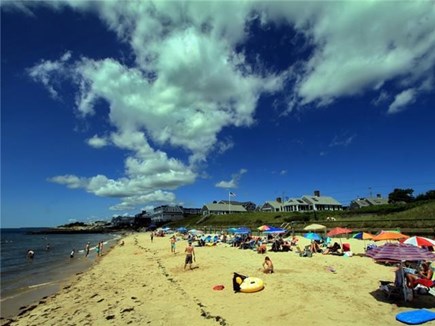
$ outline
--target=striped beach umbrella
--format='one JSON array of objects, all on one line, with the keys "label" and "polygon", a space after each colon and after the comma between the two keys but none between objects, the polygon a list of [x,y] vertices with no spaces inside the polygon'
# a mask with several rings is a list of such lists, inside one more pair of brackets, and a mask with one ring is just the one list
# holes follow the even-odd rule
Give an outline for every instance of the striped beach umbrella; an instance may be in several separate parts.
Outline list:
[{"label": "striped beach umbrella", "polygon": [[366,255],[378,261],[435,261],[435,254],[428,251],[415,246],[399,243],[386,243],[385,245],[375,248],[371,250],[367,251]]},{"label": "striped beach umbrella", "polygon": [[414,236],[405,240],[403,243],[408,244],[415,246],[421,247],[422,246],[427,246],[429,247],[434,246],[435,248],[435,240],[434,240],[427,238],[418,236]]}]

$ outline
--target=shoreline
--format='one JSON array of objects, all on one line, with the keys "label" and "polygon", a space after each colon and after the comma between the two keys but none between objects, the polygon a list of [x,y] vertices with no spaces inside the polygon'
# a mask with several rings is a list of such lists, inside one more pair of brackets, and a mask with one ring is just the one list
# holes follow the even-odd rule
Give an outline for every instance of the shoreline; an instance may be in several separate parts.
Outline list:
[{"label": "shoreline", "polygon": [[62,289],[70,283],[72,279],[89,271],[95,266],[109,253],[119,240],[119,238],[114,238],[107,241],[107,246],[101,257],[97,257],[94,251],[86,258],[80,254],[80,257],[75,257],[71,265],[69,260],[66,259],[61,270],[50,271],[54,275],[53,280],[28,286],[17,290],[1,298],[1,326],[5,321],[7,322],[34,309],[37,305],[44,303],[48,298],[56,296]]},{"label": "shoreline", "polygon": [[[193,270],[184,270],[184,248],[187,242],[183,240],[177,241],[175,254],[170,252],[169,237],[155,237],[152,244],[148,233],[134,233],[123,238],[124,246],[115,245],[97,264],[82,274],[71,277],[60,291],[3,325],[44,325],[48,324],[105,325],[140,325],[144,324],[161,325],[181,324],[204,325],[256,325],[260,324],[277,325],[296,322],[312,326],[320,322],[326,325],[396,325],[395,315],[399,312],[417,308],[435,308],[435,297],[421,296],[408,303],[387,300],[378,293],[379,280],[394,280],[394,267],[377,264],[370,258],[357,256],[349,257],[316,254],[311,258],[300,257],[294,252],[267,252],[275,264],[275,274],[263,274],[260,269],[265,256],[250,250],[243,250],[223,245],[208,247],[195,247],[196,259]],[[266,285],[262,291],[254,293],[234,293],[232,289],[232,272],[261,278]],[[355,254],[362,253],[363,241],[348,239]],[[220,292],[213,289],[215,285],[223,285]],[[302,248],[307,241],[301,238],[299,242]]]}]

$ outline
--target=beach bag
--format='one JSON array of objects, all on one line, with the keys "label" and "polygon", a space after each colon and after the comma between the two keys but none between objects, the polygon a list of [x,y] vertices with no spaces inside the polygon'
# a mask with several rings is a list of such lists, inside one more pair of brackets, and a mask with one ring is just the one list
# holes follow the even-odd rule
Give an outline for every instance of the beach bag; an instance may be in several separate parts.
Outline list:
[{"label": "beach bag", "polygon": [[306,247],[302,253],[300,253],[300,257],[312,257],[312,253],[310,249],[307,248]]},{"label": "beach bag", "polygon": [[243,275],[242,275],[235,272],[234,271],[233,280],[233,288],[234,292],[240,292],[240,285],[244,282],[242,281],[248,277]]}]

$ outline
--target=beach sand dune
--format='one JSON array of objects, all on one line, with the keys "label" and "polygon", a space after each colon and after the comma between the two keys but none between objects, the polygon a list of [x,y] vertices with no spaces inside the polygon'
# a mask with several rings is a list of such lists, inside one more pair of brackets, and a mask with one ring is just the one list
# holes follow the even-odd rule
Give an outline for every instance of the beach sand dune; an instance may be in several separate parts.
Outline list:
[{"label": "beach sand dune", "polygon": [[[170,252],[169,237],[155,238],[152,244],[148,234],[138,233],[126,237],[124,246],[116,246],[89,271],[75,277],[66,284],[60,292],[15,318],[11,325],[258,325],[281,325],[291,323],[306,325],[397,325],[395,315],[399,312],[417,308],[435,309],[435,298],[429,295],[419,296],[409,303],[389,301],[378,291],[379,280],[394,280],[394,268],[377,264],[370,258],[357,256],[345,257],[316,254],[311,258],[303,258],[293,252],[266,253],[274,262],[276,273],[264,275],[260,270],[264,257],[251,250],[241,250],[223,245],[196,248],[196,259],[193,270],[183,270],[185,241],[178,241],[175,255]],[[232,286],[233,272],[264,279],[265,287],[262,291],[254,293],[234,293]],[[363,253],[363,242],[349,239],[354,253]],[[224,289],[220,291],[213,290],[214,285],[223,285]],[[301,238],[301,247],[308,241]]]}]

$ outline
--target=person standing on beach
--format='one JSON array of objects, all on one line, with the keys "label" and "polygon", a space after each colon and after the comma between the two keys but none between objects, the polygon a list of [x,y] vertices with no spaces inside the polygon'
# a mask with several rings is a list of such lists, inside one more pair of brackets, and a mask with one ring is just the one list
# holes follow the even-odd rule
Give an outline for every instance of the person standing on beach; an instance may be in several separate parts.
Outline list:
[{"label": "person standing on beach", "polygon": [[103,241],[100,241],[99,244],[99,255],[102,256],[103,252]]},{"label": "person standing on beach", "polygon": [[153,242],[154,234],[153,230],[152,232],[151,230],[150,239],[151,237],[151,242]]},{"label": "person standing on beach", "polygon": [[90,243],[88,242],[85,247],[85,256],[86,258],[89,254],[90,250]]},{"label": "person standing on beach", "polygon": [[72,249],[71,254],[70,252],[70,256],[71,260],[73,257],[74,259],[75,249]]},{"label": "person standing on beach", "polygon": [[95,247],[97,255],[98,256],[100,256],[100,243],[97,243],[99,244]]},{"label": "person standing on beach", "polygon": [[187,248],[186,246],[185,253],[186,253],[184,269],[186,269],[186,267],[189,263],[189,267],[192,271],[192,267],[193,259],[195,259],[195,254],[194,249],[191,242],[189,242]]},{"label": "person standing on beach", "polygon": [[176,239],[175,235],[173,235],[170,240],[171,246],[171,252],[175,254],[176,244]]}]

